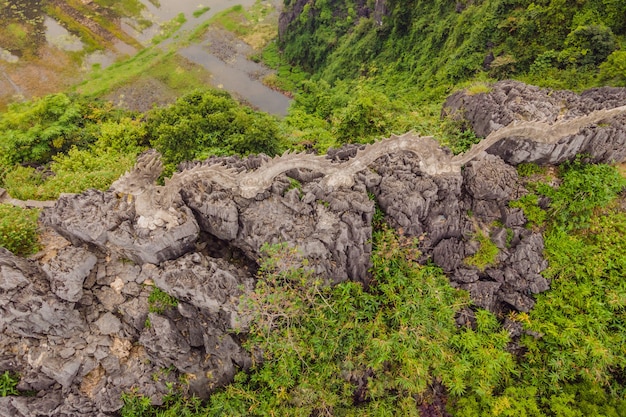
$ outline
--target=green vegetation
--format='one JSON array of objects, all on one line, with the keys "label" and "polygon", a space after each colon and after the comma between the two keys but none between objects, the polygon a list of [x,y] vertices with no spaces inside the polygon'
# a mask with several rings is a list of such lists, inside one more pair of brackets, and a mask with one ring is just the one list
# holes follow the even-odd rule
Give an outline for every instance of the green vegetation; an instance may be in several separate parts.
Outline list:
[{"label": "green vegetation", "polygon": [[0,115],[0,129],[3,133],[0,143],[0,186],[5,187],[12,197],[20,199],[37,199],[44,200],[58,197],[61,192],[81,192],[88,188],[106,189],[116,179],[134,164],[135,156],[147,145],[146,130],[144,124],[135,119],[134,115],[113,109],[111,105],[62,94],[54,94],[35,101],[12,105],[7,112]]},{"label": "green vegetation", "polygon": [[[546,254],[550,264],[544,275],[551,280],[551,290],[537,296],[537,304],[530,313],[511,313],[505,318],[522,324],[527,333],[521,339],[522,354],[514,355],[509,351],[510,336],[502,326],[504,318],[471,306],[467,293],[451,288],[441,270],[431,265],[419,265],[415,243],[379,223],[374,239],[373,280],[367,290],[352,281],[329,288],[313,276],[295,248],[268,245],[255,292],[247,297],[244,305],[253,320],[246,347],[263,351],[263,361],[236,376],[234,383],[213,394],[207,403],[195,403],[185,411],[192,416],[270,416],[278,409],[283,416],[320,415],[353,416],[420,415],[420,410],[443,395],[448,411],[455,416],[622,416],[626,411],[625,388],[622,382],[626,363],[626,334],[622,331],[626,323],[626,256],[626,214],[616,201],[615,169],[604,165],[588,165],[577,162],[560,167],[560,186],[553,189],[552,201],[568,213],[580,212],[582,206],[591,213],[588,222],[567,233],[571,220],[556,214],[549,206],[544,218]],[[191,401],[176,395],[164,409],[150,408],[144,415],[160,415]],[[470,307],[474,312],[475,326],[457,326],[455,316]],[[477,238],[489,264],[495,260],[488,236],[478,233]],[[561,201],[575,185],[581,190],[581,199],[566,205]],[[128,406],[143,401],[139,397],[125,400]],[[592,195],[589,190],[605,189],[603,196]]]},{"label": "green vegetation", "polygon": [[[290,26],[281,42],[287,59],[313,71],[329,81],[383,73],[386,78],[399,74],[423,86],[434,87],[466,80],[483,70],[483,61],[490,52],[494,58],[486,72],[499,78],[522,74],[541,64],[543,68],[559,70],[573,68],[583,71],[593,71],[616,49],[626,33],[626,24],[618,16],[626,15],[626,6],[618,2],[585,2],[565,5],[561,2],[514,0],[495,0],[476,3],[425,2],[418,0],[392,1],[387,4],[388,14],[376,22],[374,17],[355,19],[356,3],[346,0],[338,4],[325,1],[306,6],[298,18]],[[536,36],[539,31],[542,36],[540,42]]]},{"label": "green vegetation", "polygon": [[187,20],[184,13],[180,13],[175,17],[161,26],[160,34],[151,39],[152,44],[158,44],[164,40],[169,38],[173,36],[178,30]]},{"label": "green vegetation", "polygon": [[90,74],[90,78],[76,87],[76,90],[79,94],[90,97],[99,97],[125,84],[137,79],[140,76],[159,64],[166,54],[155,48],[148,48],[143,50],[128,60],[116,63],[109,67],[103,70],[96,69]]},{"label": "green vegetation", "polygon": [[[386,2],[387,14],[379,17],[374,11],[367,18],[356,12],[365,6],[351,0],[337,2],[321,1],[307,4],[284,32],[278,45],[281,51],[278,65],[272,48],[261,56],[280,71],[267,82],[281,89],[293,89],[292,67],[310,72],[309,80],[298,86],[295,103],[286,122],[295,142],[303,146],[314,146],[320,150],[350,142],[366,143],[379,137],[412,129],[422,134],[433,134],[456,153],[462,152],[478,140],[470,129],[442,127],[438,119],[442,100],[457,88],[467,87],[471,95],[489,91],[488,81],[514,77],[536,85],[579,90],[605,83],[624,85],[625,54],[618,49],[626,44],[626,26],[620,17],[626,13],[626,6],[618,2],[580,2],[569,5],[562,2],[515,0],[493,0],[476,3],[414,0]],[[295,7],[296,1],[287,1],[286,8]]]},{"label": "green vegetation", "polygon": [[11,395],[20,395],[16,388],[19,381],[19,376],[8,371],[4,371],[0,376],[0,397],[5,397]]},{"label": "green vegetation", "polygon": [[490,266],[494,266],[496,263],[499,250],[495,244],[491,240],[482,230],[478,230],[474,237],[474,239],[479,243],[479,247],[476,253],[468,257],[464,260],[465,264],[476,267],[481,271]]},{"label": "green vegetation", "polygon": [[539,184],[537,188],[538,192],[550,198],[551,202],[547,213],[557,221],[559,225],[567,230],[582,228],[587,226],[591,218],[594,209],[605,206],[614,199],[626,184],[626,181],[615,168],[607,165],[586,164],[580,158],[573,162],[566,163],[561,166],[560,175],[562,182],[558,188],[554,189],[544,184]]},{"label": "green vegetation", "polygon": [[545,167],[532,163],[521,163],[516,167],[518,174],[522,177],[529,177],[535,175],[542,175],[546,174],[547,170]]},{"label": "green vegetation", "polygon": [[4,204],[0,204],[0,246],[5,248],[17,255],[25,256],[35,253],[38,249],[37,221],[39,214],[39,210],[31,209],[23,209]]},{"label": "green vegetation", "polygon": [[417,415],[417,406],[433,397],[432,387],[443,382],[455,393],[490,393],[514,365],[512,356],[503,349],[509,340],[506,332],[498,329],[498,322],[492,314],[482,310],[477,316],[477,330],[458,329],[454,319],[455,313],[470,302],[467,294],[451,288],[441,270],[432,266],[420,266],[417,262],[419,254],[412,239],[401,237],[384,225],[375,237],[374,280],[367,292],[357,283],[343,283],[329,289],[306,272],[306,265],[299,265],[296,250],[282,246],[269,248],[269,257],[262,269],[262,277],[253,296],[248,299],[250,310],[255,317],[249,346],[259,346],[265,353],[265,362],[256,366],[252,373],[239,375],[236,383],[213,395],[206,409],[209,415],[271,415],[272,410],[282,410],[282,415],[384,415],[388,414]]},{"label": "green vegetation", "polygon": [[149,312],[161,314],[164,313],[167,309],[176,307],[178,304],[178,300],[162,290],[155,286],[151,292],[148,299],[149,307]]},{"label": "green vegetation", "polygon": [[193,12],[193,17],[197,18],[201,16],[210,10],[210,7],[206,6],[205,6],[198,9]]},{"label": "green vegetation", "polygon": [[3,133],[3,139],[0,143],[0,170],[5,170],[17,163],[26,164],[36,164],[48,161],[56,153],[68,150],[72,145],[79,144],[83,141],[84,137],[81,131],[81,120],[85,110],[81,103],[72,100],[64,94],[57,94],[47,96],[34,102],[15,104],[10,107],[8,111],[0,115],[0,129]]},{"label": "green vegetation", "polygon": [[509,203],[509,206],[513,208],[521,208],[528,222],[526,226],[529,228],[543,228],[546,217],[546,212],[539,207],[539,196],[533,193],[531,193]]},{"label": "green vegetation", "polygon": [[257,112],[242,106],[232,99],[228,93],[218,90],[210,90],[202,92],[198,91],[184,96],[177,100],[175,104],[167,107],[153,110],[148,116],[146,127],[152,144],[162,155],[167,168],[171,172],[176,164],[185,160],[203,159],[211,155],[262,153],[273,155],[279,150],[279,137],[275,119],[266,114]]}]

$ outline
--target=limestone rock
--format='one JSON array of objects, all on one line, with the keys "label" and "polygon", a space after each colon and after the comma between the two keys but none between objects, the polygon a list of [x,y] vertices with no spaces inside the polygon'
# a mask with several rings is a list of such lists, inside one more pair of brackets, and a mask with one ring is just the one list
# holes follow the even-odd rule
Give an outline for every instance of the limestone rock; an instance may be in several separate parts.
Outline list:
[{"label": "limestone rock", "polygon": [[571,159],[576,155],[582,153],[589,155],[594,162],[622,162],[626,157],[626,89],[606,87],[589,90],[578,95],[570,91],[543,89],[515,81],[507,80],[493,84],[488,93],[471,95],[463,91],[455,93],[446,100],[442,114],[467,123],[479,137],[485,137],[485,143],[468,153],[472,157],[482,150],[501,157],[508,163],[515,165],[524,162],[533,162],[541,164],[557,164]]},{"label": "limestone rock", "polygon": [[83,248],[67,247],[60,250],[57,256],[42,266],[43,270],[49,275],[52,290],[59,298],[72,302],[79,301],[83,295],[83,282],[97,262],[97,257]]}]

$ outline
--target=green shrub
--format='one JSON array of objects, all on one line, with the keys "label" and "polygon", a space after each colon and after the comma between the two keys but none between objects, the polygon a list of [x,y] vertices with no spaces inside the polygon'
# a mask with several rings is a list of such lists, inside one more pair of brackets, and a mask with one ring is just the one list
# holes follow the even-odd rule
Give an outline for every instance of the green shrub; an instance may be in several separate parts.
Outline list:
[{"label": "green shrub", "polygon": [[0,245],[17,255],[23,256],[33,254],[39,249],[38,244],[38,230],[37,221],[39,214],[39,210],[31,209],[23,209],[9,205],[4,204],[0,204]]},{"label": "green shrub", "polygon": [[531,193],[509,202],[509,206],[512,208],[521,208],[528,222],[526,226],[531,228],[536,227],[540,228],[543,227],[546,219],[546,211],[541,208],[538,204],[539,198],[535,193]]},{"label": "green shrub", "polygon": [[609,83],[615,86],[626,87],[626,51],[620,50],[614,52],[610,55],[608,57],[606,61],[600,65],[600,79],[604,82]]},{"label": "green shrub", "polygon": [[[256,365],[250,374],[239,374],[236,383],[211,396],[207,415],[270,415],[273,410],[281,410],[281,415],[307,415],[330,412],[334,415],[379,415],[381,408],[394,415],[418,415],[417,405],[431,394],[431,383],[442,383],[455,396],[467,395],[488,396],[509,379],[515,364],[512,355],[505,350],[509,338],[493,314],[482,310],[476,313],[477,328],[458,330],[454,320],[457,310],[470,303],[467,294],[451,288],[441,270],[432,266],[421,266],[416,262],[420,255],[413,239],[398,236],[386,226],[381,226],[374,239],[373,281],[367,292],[359,283],[345,282],[330,288],[324,286],[303,266],[296,250],[283,245],[271,247],[254,294],[248,297],[247,307],[254,318],[248,346],[264,352],[264,363]],[[358,395],[356,381],[365,377],[365,389]]]},{"label": "green shrub", "polygon": [[164,161],[171,168],[182,161],[205,158],[212,154],[224,155],[229,154],[246,155],[252,153],[264,153],[272,155],[279,151],[279,135],[275,120],[267,114],[256,112],[240,105],[232,99],[228,93],[214,90],[202,92],[198,91],[186,95],[178,99],[175,104],[151,111],[148,115],[147,128],[151,143],[163,156]]},{"label": "green shrub", "polygon": [[499,253],[499,249],[484,232],[478,231],[474,237],[474,238],[479,244],[479,248],[477,252],[464,260],[465,264],[477,267],[480,271],[484,271],[487,267],[495,265],[497,261],[497,257]]},{"label": "green shrub", "polygon": [[479,143],[482,138],[476,136],[476,135],[472,129],[466,126],[464,122],[459,120],[454,120],[451,116],[444,119],[442,126],[442,130],[443,136],[441,140],[442,144],[449,147],[452,152],[456,155],[468,151],[475,144]]},{"label": "green shrub", "polygon": [[519,176],[524,177],[529,177],[535,175],[539,175],[537,174],[544,175],[547,171],[547,169],[534,163],[520,163],[516,168]]},{"label": "green shrub", "polygon": [[20,103],[12,105],[7,112],[0,114],[0,131],[3,135],[0,139],[0,166],[11,167],[17,163],[43,164],[49,161],[54,154],[68,150],[80,136],[79,132],[82,122],[84,107],[64,94],[53,94],[31,102]]},{"label": "green shrub", "polygon": [[18,166],[5,174],[4,186],[14,198],[23,199],[48,200],[57,198],[62,193],[78,193],[90,188],[105,190],[118,178],[134,165],[138,148],[128,148],[124,153],[112,149],[104,150],[97,149],[91,150],[80,150],[72,147],[67,153],[55,156],[50,166],[50,175],[44,177],[43,172],[29,167]]},{"label": "green shrub", "polygon": [[121,417],[149,417],[156,416],[157,412],[157,409],[151,405],[151,401],[150,397],[140,395],[135,392],[128,393],[122,393],[121,396],[123,403],[122,409],[120,411]]},{"label": "green shrub", "polygon": [[603,164],[585,164],[579,157],[576,161],[564,163],[560,168],[559,174],[562,180],[561,184],[556,189],[544,184],[539,184],[537,191],[551,199],[548,213],[562,228],[571,229],[584,227],[589,221],[594,209],[605,205],[615,198],[620,191],[626,186],[626,179],[620,175],[616,168]]},{"label": "green shrub", "polygon": [[155,286],[151,292],[148,299],[149,309],[150,312],[161,314],[170,308],[178,307],[178,300],[172,296]]},{"label": "green shrub", "polygon": [[610,387],[617,393],[624,393],[624,388],[618,381],[626,370],[626,352],[622,349],[626,344],[626,335],[622,330],[626,324],[626,289],[623,278],[626,273],[626,213],[611,210],[607,213],[593,216],[587,220],[588,229],[577,232],[566,231],[557,225],[550,228],[545,238],[545,255],[550,264],[544,275],[551,280],[551,291],[540,294],[527,322],[528,328],[542,337],[526,337],[523,342],[528,351],[521,366],[525,369],[524,376],[527,382],[545,391],[554,392],[567,385],[567,381],[582,381],[605,388]]},{"label": "green shrub", "polygon": [[566,48],[559,53],[558,60],[566,64],[571,64],[579,66],[583,66],[598,65],[606,59],[612,52],[618,48],[618,44],[613,33],[610,28],[602,25],[589,25],[578,27],[568,34],[565,43]]}]

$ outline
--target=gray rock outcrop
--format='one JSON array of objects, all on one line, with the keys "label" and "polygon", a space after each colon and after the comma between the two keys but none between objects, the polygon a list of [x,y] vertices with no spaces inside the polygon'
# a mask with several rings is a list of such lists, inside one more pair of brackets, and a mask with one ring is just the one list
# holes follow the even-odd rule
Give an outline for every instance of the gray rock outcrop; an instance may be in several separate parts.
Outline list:
[{"label": "gray rock outcrop", "polygon": [[[545,266],[542,234],[527,229],[523,212],[508,205],[526,192],[513,165],[520,162],[560,162],[580,152],[589,152],[596,161],[624,160],[625,89],[597,89],[578,96],[567,92],[548,93],[516,82],[497,83],[490,93],[476,96],[458,94],[449,99],[446,112],[456,112],[487,138],[464,154],[455,156],[438,146],[435,140],[410,133],[365,146],[350,145],[321,156],[288,153],[280,157],[216,158],[185,164],[163,185],[155,184],[163,166],[154,150],[140,155],[136,168],[115,182],[110,190],[62,196],[42,214],[41,223],[61,243],[28,261],[0,248],[0,370],[20,373],[19,389],[38,391],[35,397],[0,397],[0,416],[113,416],[122,406],[121,394],[133,390],[159,405],[172,383],[202,398],[231,381],[236,372],[252,365],[250,354],[242,348],[239,333],[246,333],[248,318],[242,311],[239,298],[255,289],[257,261],[264,255],[264,244],[286,244],[330,285],[347,280],[369,283],[372,246],[372,220],[378,203],[389,223],[404,235],[416,237],[424,259],[430,258],[446,272],[453,286],[468,290],[475,305],[504,315],[511,310],[529,311],[534,305],[533,295],[549,289],[549,282],[540,275]],[[482,265],[471,260],[485,250],[486,241],[496,252]],[[159,297],[171,297],[175,302],[160,306]]]},{"label": "gray rock outcrop", "polygon": [[570,91],[544,89],[511,80],[492,84],[489,92],[471,95],[465,89],[450,96],[444,104],[442,115],[466,122],[476,135],[485,139],[465,154],[456,159],[464,164],[483,151],[499,156],[508,163],[515,165],[524,162],[533,162],[541,164],[559,164],[580,154],[587,154],[592,161],[610,163],[623,161],[626,157],[626,88],[603,87],[586,91],[579,95]]}]

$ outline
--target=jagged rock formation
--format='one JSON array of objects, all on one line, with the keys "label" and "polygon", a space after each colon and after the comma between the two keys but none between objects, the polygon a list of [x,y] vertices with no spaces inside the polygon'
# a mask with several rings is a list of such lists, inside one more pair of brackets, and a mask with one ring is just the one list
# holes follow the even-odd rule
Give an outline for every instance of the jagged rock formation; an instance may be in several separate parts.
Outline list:
[{"label": "jagged rock formation", "polygon": [[543,164],[557,164],[573,158],[576,154],[586,154],[595,162],[618,162],[626,159],[626,89],[605,87],[588,90],[579,95],[572,92],[544,89],[509,80],[495,83],[488,93],[469,95],[464,90],[454,94],[447,99],[444,105],[443,114],[466,122],[477,135],[486,138],[465,154],[454,158],[457,163],[465,164],[484,151],[500,156],[508,163],[515,165],[524,162],[533,162]]},{"label": "jagged rock formation", "polygon": [[[55,237],[45,253],[27,261],[0,249],[0,371],[17,370],[22,376],[19,388],[39,391],[36,397],[0,397],[0,416],[70,415],[75,416],[110,415],[121,407],[120,393],[133,389],[159,403],[167,391],[166,383],[185,377],[190,392],[205,398],[214,388],[228,383],[238,369],[247,369],[252,359],[239,343],[237,333],[246,331],[246,318],[241,316],[238,297],[254,289],[256,264],[266,243],[286,243],[297,248],[312,270],[332,284],[349,279],[368,283],[373,217],[377,202],[389,223],[407,235],[418,237],[425,258],[430,257],[446,271],[453,286],[469,290],[476,305],[496,312],[527,311],[533,306],[532,294],[548,290],[549,284],[539,273],[546,267],[541,234],[526,229],[523,213],[507,204],[526,193],[511,163],[527,161],[560,161],[582,150],[594,150],[593,140],[601,140],[593,159],[607,161],[624,158],[624,90],[599,90],[577,99],[597,102],[588,115],[580,108],[560,122],[555,115],[523,121],[528,115],[546,115],[558,107],[544,104],[542,91],[511,82],[496,84],[489,96],[453,96],[447,108],[464,109],[469,124],[491,116],[486,140],[463,155],[453,156],[434,141],[411,133],[366,146],[347,146],[322,157],[308,154],[286,154],[280,157],[211,158],[204,162],[186,164],[162,186],[155,184],[163,166],[154,150],[141,155],[134,170],[121,178],[106,192],[92,190],[76,195],[64,195],[42,214],[42,223],[65,238]],[[468,260],[481,250],[479,235],[487,237],[498,247],[498,255],[486,265],[474,266]],[[175,309],[150,308],[149,298],[155,286],[179,300]],[[496,130],[501,121],[519,120]],[[590,97],[607,93],[609,98],[605,101]],[[518,105],[520,88],[526,104]]]}]

